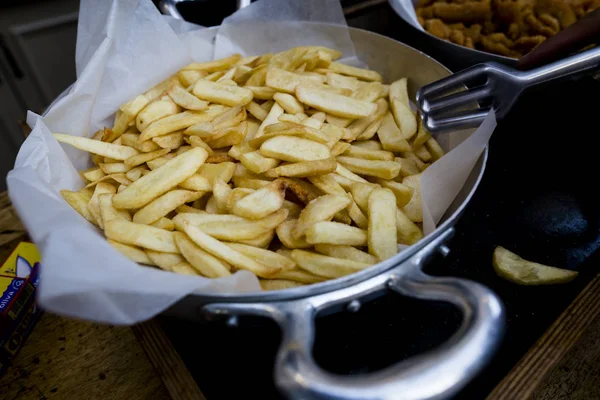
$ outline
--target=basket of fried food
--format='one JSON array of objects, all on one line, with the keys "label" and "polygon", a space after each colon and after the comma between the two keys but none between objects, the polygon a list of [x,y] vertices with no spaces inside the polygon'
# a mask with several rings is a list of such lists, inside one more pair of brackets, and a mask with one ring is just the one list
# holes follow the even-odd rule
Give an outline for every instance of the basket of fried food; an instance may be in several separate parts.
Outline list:
[{"label": "basket of fried food", "polygon": [[190,64],[170,78],[121,106],[112,128],[105,127],[88,139],[55,133],[56,140],[89,152],[94,166],[80,173],[86,184],[80,191],[60,191],[64,199],[84,218],[102,230],[111,245],[137,263],[179,273],[215,278],[225,277],[238,270],[249,270],[260,278],[263,289],[279,289],[320,282],[359,271],[397,254],[398,244],[412,245],[423,237],[420,186],[420,172],[444,154],[439,144],[418,124],[418,116],[411,110],[405,78],[385,85],[379,73],[334,62],[342,54],[323,47],[306,47],[254,57],[231,56],[220,60]]},{"label": "basket of fried food", "polygon": [[419,0],[416,6],[417,19],[425,31],[437,37],[465,47],[512,58],[518,59],[527,54],[544,41],[576,22],[587,14],[600,7],[600,0],[488,0],[475,1],[453,0]]}]

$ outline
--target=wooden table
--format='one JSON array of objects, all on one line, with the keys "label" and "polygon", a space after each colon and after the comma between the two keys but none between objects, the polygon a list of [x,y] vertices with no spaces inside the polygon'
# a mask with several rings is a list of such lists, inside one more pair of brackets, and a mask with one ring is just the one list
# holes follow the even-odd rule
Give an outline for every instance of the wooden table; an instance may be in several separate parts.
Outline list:
[{"label": "wooden table", "polygon": [[[42,317],[6,374],[0,378],[0,400],[79,399],[171,399],[180,400],[205,399],[159,325],[152,321],[130,328],[101,325],[67,319],[46,313]],[[600,399],[600,274],[582,292],[489,396],[490,400],[525,399],[529,400],[586,399]],[[19,242],[26,238],[26,233],[11,206],[6,194],[0,194],[0,259],[5,259]]]}]

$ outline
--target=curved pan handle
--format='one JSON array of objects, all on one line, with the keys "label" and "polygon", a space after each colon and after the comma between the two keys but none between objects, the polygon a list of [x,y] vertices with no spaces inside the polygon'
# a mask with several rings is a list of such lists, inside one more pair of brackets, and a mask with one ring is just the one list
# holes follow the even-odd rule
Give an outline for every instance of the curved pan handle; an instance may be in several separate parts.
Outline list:
[{"label": "curved pan handle", "polygon": [[[283,337],[275,365],[275,383],[279,389],[292,399],[389,399],[418,400],[447,398],[462,388],[489,360],[500,341],[504,327],[503,307],[497,296],[487,288],[475,282],[454,278],[440,278],[428,276],[421,271],[422,264],[441,244],[443,237],[432,242],[410,260],[381,275],[351,287],[309,298],[271,303],[220,303],[205,305],[205,310],[212,314],[239,315],[259,315],[272,318],[279,324],[283,332]],[[335,375],[323,370],[314,362],[311,352],[315,335],[314,320],[318,310],[341,304],[352,304],[353,300],[387,288],[403,295],[428,300],[444,301],[455,305],[463,315],[461,326],[449,340],[434,350],[406,360],[381,371],[361,376],[345,376]]]},{"label": "curved pan handle", "polygon": [[434,278],[419,271],[399,279],[391,279],[388,284],[389,288],[402,294],[423,299],[450,302],[459,308],[463,315],[463,321],[457,332],[443,345],[432,351],[401,362],[386,369],[368,375],[356,376],[341,376],[328,373],[317,366],[311,355],[314,333],[314,311],[308,307],[293,313],[284,313],[283,328],[283,342],[276,362],[275,379],[277,384],[290,398],[301,399],[436,399],[447,398],[462,388],[485,364],[498,343],[504,328],[503,308],[496,295],[482,285],[467,280],[452,278]]}]

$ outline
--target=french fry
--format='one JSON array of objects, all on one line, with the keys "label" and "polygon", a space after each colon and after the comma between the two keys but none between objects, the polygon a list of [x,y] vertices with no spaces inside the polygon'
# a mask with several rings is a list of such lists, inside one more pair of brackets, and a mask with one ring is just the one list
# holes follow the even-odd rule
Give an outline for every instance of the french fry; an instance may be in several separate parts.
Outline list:
[{"label": "french fry", "polygon": [[304,286],[304,283],[299,282],[291,280],[275,279],[260,279],[259,282],[261,286],[262,290],[267,291],[280,290],[293,288],[297,287]]},{"label": "french fry", "polygon": [[218,71],[223,71],[228,69],[232,66],[236,64],[242,58],[240,54],[233,54],[233,55],[217,60],[210,61],[206,62],[197,62],[190,64],[183,68],[184,71],[190,70],[203,71],[210,73]]},{"label": "french fry", "polygon": [[326,145],[302,138],[290,136],[280,136],[269,139],[261,145],[260,152],[263,156],[291,162],[308,161],[323,160],[331,157],[329,149]]},{"label": "french fry", "polygon": [[183,134],[182,130],[177,132],[173,132],[169,134],[164,135],[152,138],[152,141],[164,149],[172,150],[177,149],[181,147],[183,143]]},{"label": "french fry", "polygon": [[264,133],[265,128],[270,125],[278,122],[278,117],[284,113],[283,109],[278,104],[274,104],[271,108],[268,115],[262,122],[259,128],[253,137],[249,135],[246,140],[252,140],[250,139],[261,137]]},{"label": "french fry", "polygon": [[84,194],[67,190],[61,190],[60,193],[64,200],[76,211],[84,218],[88,221],[95,225],[99,225],[95,218],[91,213],[88,207],[88,203],[89,201]]},{"label": "french fry", "polygon": [[292,250],[292,257],[299,267],[313,274],[329,278],[336,278],[353,273],[358,272],[368,267],[370,264],[360,262],[352,260],[337,258],[318,254],[302,250]]},{"label": "french fry", "polygon": [[272,251],[242,244],[236,243],[228,243],[227,245],[233,249],[247,256],[264,265],[274,268],[281,268],[281,270],[288,270],[294,268],[297,264],[292,260],[287,258]]},{"label": "french fry", "polygon": [[[303,283],[306,284],[312,284],[322,282],[326,280],[325,278],[315,275],[309,272],[302,269],[296,267],[296,268],[281,271],[274,276],[273,275],[273,279],[280,280],[285,280]],[[279,249],[277,253],[281,253]],[[291,258],[291,250],[290,254],[289,258]]]},{"label": "french fry", "polygon": [[311,183],[323,192],[328,194],[341,195],[345,196],[346,194],[345,190],[339,185],[333,176],[333,174],[329,174],[325,175],[317,176],[312,176],[308,178]]},{"label": "french fry", "polygon": [[90,212],[96,221],[98,226],[103,229],[104,227],[103,221],[101,215],[99,200],[99,196],[103,194],[112,194],[116,193],[116,187],[106,182],[101,182],[96,185],[93,195],[88,204],[88,208]]},{"label": "french fry", "polygon": [[311,226],[318,222],[330,220],[337,212],[343,210],[349,205],[350,201],[345,195],[325,195],[315,199],[308,203],[304,209],[300,214],[297,225],[293,232],[293,237],[297,239],[301,238]]},{"label": "french fry", "polygon": [[433,162],[443,157],[445,153],[444,151],[439,144],[434,138],[429,138],[426,142],[425,144],[427,148],[431,154]]},{"label": "french fry", "polygon": [[333,115],[328,113],[326,119],[327,122],[333,125],[337,126],[341,128],[345,128],[349,126],[353,121],[353,119],[349,118],[344,118]]},{"label": "french fry", "polygon": [[359,80],[354,77],[350,77],[342,75],[332,72],[326,72],[326,81],[328,85],[335,87],[348,89],[354,92],[355,91],[360,88],[362,84]]},{"label": "french fry", "polygon": [[353,172],[358,174],[382,178],[385,179],[392,179],[399,175],[401,167],[399,164],[394,161],[368,160],[343,156],[338,156],[337,161]]},{"label": "french fry", "polygon": [[400,152],[410,151],[410,146],[409,144],[398,127],[391,113],[388,112],[383,119],[381,124],[377,132],[379,138],[382,146],[386,150]]},{"label": "french fry", "polygon": [[180,188],[185,189],[192,191],[199,192],[207,192],[212,190],[212,186],[209,180],[205,177],[197,173],[182,181],[179,185]]},{"label": "french fry", "polygon": [[351,193],[354,200],[357,204],[363,211],[368,213],[368,200],[372,192],[376,187],[376,186],[366,183],[356,182],[351,185]]},{"label": "french fry", "polygon": [[313,128],[299,124],[287,122],[278,122],[265,127],[264,134],[259,137],[253,139],[249,142],[251,146],[258,148],[267,140],[279,136],[299,136],[316,142],[325,144],[330,141],[330,137],[325,133]]},{"label": "french fry", "polygon": [[[371,127],[370,131],[378,130],[374,128],[377,127],[379,123],[380,118],[385,115],[389,107],[387,102],[383,99],[379,99],[376,103],[370,103],[376,105],[376,109],[375,112],[363,118],[358,119],[354,121],[348,125],[348,129],[342,139],[352,141],[357,139],[370,127]],[[365,138],[360,140],[366,140]]]},{"label": "french fry", "polygon": [[228,105],[228,106],[245,105],[252,101],[253,96],[253,92],[250,90],[242,87],[226,85],[221,83],[211,82],[200,78],[195,84],[193,90],[193,94],[200,99],[219,104]]},{"label": "french fry", "polygon": [[115,196],[111,193],[105,193],[98,196],[98,203],[102,222],[102,226],[111,220],[118,219],[122,219],[128,221],[132,221],[131,215],[125,210],[118,210],[113,207],[112,202],[112,197]]},{"label": "french fry", "polygon": [[304,108],[300,102],[293,96],[289,94],[283,93],[277,93],[273,95],[273,99],[283,108],[286,113],[293,114],[302,113],[304,110]]},{"label": "french fry", "polygon": [[208,102],[199,99],[187,91],[182,87],[180,85],[172,84],[169,89],[168,92],[169,97],[173,100],[173,102],[184,108],[191,110],[203,110],[208,108]]},{"label": "french fry", "polygon": [[222,162],[224,163],[210,164],[205,163],[201,166],[198,171],[199,175],[206,178],[211,186],[211,188],[214,184],[215,179],[220,179],[226,183],[230,181],[235,171],[236,167],[234,163],[230,162]]},{"label": "french fry", "polygon": [[263,188],[258,190],[235,203],[232,208],[231,213],[251,219],[260,219],[278,210],[282,207],[285,196],[285,191],[287,187],[284,181],[278,179]]},{"label": "french fry", "polygon": [[579,272],[566,269],[558,268],[533,262],[526,260],[502,247],[499,246],[495,248],[493,256],[493,266],[496,273],[501,277],[509,281],[522,285],[545,285],[549,284],[566,283],[576,278]]},{"label": "french fry", "polygon": [[402,184],[412,189],[413,189],[413,194],[408,204],[405,205],[402,209],[409,219],[415,222],[423,222],[422,209],[422,200],[420,188],[420,182],[421,174],[404,177]]},{"label": "french fry", "polygon": [[139,95],[130,101],[122,105],[120,108],[121,113],[117,117],[114,125],[109,135],[102,139],[106,142],[112,142],[122,135],[126,130],[130,122],[134,120],[138,114],[151,100],[145,95]]},{"label": "french fry", "polygon": [[273,229],[269,231],[252,239],[240,240],[236,243],[245,244],[251,246],[262,248],[268,248],[275,235],[275,230]]},{"label": "french fry", "polygon": [[300,179],[296,178],[279,178],[280,180],[285,181],[288,190],[299,200],[303,203],[307,204],[314,199],[320,196],[322,193],[320,190],[310,183]]},{"label": "french fry", "polygon": [[129,131],[124,133],[120,138],[123,145],[135,148],[137,150],[145,153],[161,149],[157,144],[151,141],[139,142],[139,133],[129,133]]},{"label": "french fry", "polygon": [[349,143],[343,142],[337,142],[331,150],[331,155],[335,157],[336,156],[344,153],[349,150],[351,146]]},{"label": "french fry", "polygon": [[124,163],[99,163],[99,166],[105,174],[110,175],[116,174],[125,173],[132,169],[132,167],[127,165]]},{"label": "french fry", "polygon": [[412,146],[413,151],[424,145],[431,137],[431,133],[430,135],[425,129],[422,123],[422,121],[419,117],[417,134],[413,141]]},{"label": "french fry", "polygon": [[266,75],[266,85],[277,91],[290,94],[294,94],[297,86],[305,84],[311,85],[315,82],[320,83],[322,79],[294,73],[278,68],[271,68]]},{"label": "french fry", "polygon": [[426,146],[422,146],[417,149],[413,149],[413,153],[420,159],[424,162],[428,162],[432,160],[432,156],[431,154],[428,150]]},{"label": "french fry", "polygon": [[185,190],[179,190],[172,190],[162,195],[146,205],[135,213],[133,217],[133,222],[144,224],[151,224],[155,222],[180,206],[184,204],[195,200],[203,195],[203,192],[193,192]]},{"label": "french fry", "polygon": [[332,115],[345,118],[363,118],[375,113],[377,107],[375,103],[354,99],[342,95],[331,93],[321,89],[317,89],[300,85],[296,89],[296,96],[300,102]]},{"label": "french fry", "polygon": [[369,198],[369,216],[368,241],[369,253],[382,260],[392,257],[398,252],[397,242],[396,211],[396,199],[392,192],[388,189],[382,189],[376,188],[371,194]]},{"label": "french fry", "polygon": [[287,177],[297,177],[299,178],[327,174],[335,170],[337,164],[334,158],[328,158],[323,160],[307,161],[282,165],[267,171],[263,174],[268,178]]},{"label": "french fry", "polygon": [[199,247],[205,251],[239,269],[249,270],[259,276],[267,278],[273,276],[282,269],[279,267],[270,267],[259,263],[206,234],[198,228],[192,225],[185,219],[180,221],[174,221],[178,229],[186,233],[191,240]]},{"label": "french fry", "polygon": [[339,175],[351,180],[364,183],[368,183],[368,181],[367,180],[352,172],[342,165],[338,163],[335,173]]},{"label": "french fry", "polygon": [[[311,225],[305,232],[307,242],[313,244],[325,243],[326,244],[334,244],[354,246],[365,246],[367,243],[367,231],[341,223],[328,221],[322,221]],[[395,232],[395,222],[394,225],[394,234]]]},{"label": "french fry", "polygon": [[396,157],[395,160],[396,162],[401,164],[401,172],[399,176],[400,177],[405,177],[411,175],[419,174],[421,171],[419,167],[417,165],[414,160],[398,157]]},{"label": "french fry", "polygon": [[153,122],[145,129],[141,133],[139,139],[141,141],[145,141],[153,138],[184,129],[213,118],[213,116],[210,110],[196,112],[188,111],[168,116],[157,120]]},{"label": "french fry", "polygon": [[363,141],[356,141],[352,142],[352,146],[370,150],[383,150],[382,144],[378,141],[374,140],[365,140]]},{"label": "french fry", "polygon": [[103,142],[96,140],[68,135],[64,134],[54,133],[53,136],[58,141],[88,152],[102,156],[112,158],[118,160],[124,160],[140,153],[138,151],[130,147]]},{"label": "french fry", "polygon": [[373,180],[384,188],[390,189],[394,194],[396,198],[396,203],[398,207],[403,207],[410,202],[414,191],[414,189],[408,186],[398,182],[380,179]]},{"label": "french fry", "polygon": [[156,265],[146,254],[144,251],[136,247],[123,244],[112,240],[108,240],[109,244],[111,244],[115,249],[128,258],[133,261],[140,264],[151,265]]},{"label": "french fry", "polygon": [[245,121],[236,126],[227,128],[214,132],[211,136],[206,139],[206,143],[213,149],[218,149],[235,145],[241,143],[247,135],[248,131],[248,125]]},{"label": "french fry", "polygon": [[151,261],[160,268],[167,271],[172,271],[173,266],[177,265],[184,262],[184,258],[180,254],[172,253],[167,253],[149,250],[145,250],[146,254]]},{"label": "french fry", "polygon": [[408,107],[410,106],[408,93],[407,86],[407,78],[402,78],[390,84],[389,93],[390,100],[397,99],[406,106]]},{"label": "french fry", "polygon": [[246,105],[246,108],[249,113],[259,120],[262,121],[267,117],[268,113],[268,112],[261,108],[258,104],[253,101],[252,101]]},{"label": "french fry", "polygon": [[315,244],[315,250],[321,254],[336,258],[345,259],[351,260],[372,265],[376,264],[379,262],[378,258],[372,255],[357,249],[351,246],[330,244]]},{"label": "french fry", "polygon": [[113,199],[113,203],[116,208],[122,208],[127,209],[140,208],[147,204],[151,201],[179,184],[194,174],[200,167],[208,155],[204,149],[200,148],[195,148],[185,153],[180,155],[169,161],[161,167],[138,179],[121,192],[116,194]]},{"label": "french fry", "polygon": [[94,182],[105,176],[105,174],[100,168],[96,167],[94,167],[82,172],[81,175],[87,180],[91,182]]},{"label": "french fry", "polygon": [[347,209],[348,214],[351,219],[355,223],[357,227],[364,230],[368,229],[368,219],[354,200],[351,194],[347,194],[351,201]]},{"label": "french fry", "polygon": [[372,138],[377,132],[381,125],[383,120],[383,117],[378,117],[377,119],[367,126],[367,128],[356,138],[359,140],[368,140]]},{"label": "french fry", "polygon": [[119,184],[123,184],[127,186],[127,185],[131,184],[131,181],[127,178],[125,174],[121,173],[113,173],[115,174],[106,175],[99,179],[86,185],[85,188],[91,188],[97,185],[98,183],[102,182],[109,183],[113,183],[110,181],[113,181]]},{"label": "french fry", "polygon": [[175,229],[175,225],[171,219],[165,217],[161,217],[161,218],[151,224],[151,226],[162,229],[170,231],[172,231]]},{"label": "french fry", "polygon": [[397,235],[398,243],[407,245],[411,245],[417,242],[423,238],[423,233],[419,227],[415,223],[409,219],[403,211],[399,208],[397,208],[396,213]]},{"label": "french fry", "polygon": [[382,97],[383,97],[383,90],[384,92],[383,85],[379,82],[369,82],[363,84],[357,89],[356,89],[352,95],[353,98],[366,101],[373,102]]},{"label": "french fry", "polygon": [[201,138],[205,138],[210,137],[214,129],[214,125],[210,122],[204,121],[193,125],[185,129],[183,133],[190,136],[187,140],[195,138],[193,137]]},{"label": "french fry", "polygon": [[176,245],[187,262],[202,275],[211,278],[217,278],[229,276],[231,275],[230,271],[231,267],[230,265],[206,252],[196,245],[186,234],[179,232],[175,232],[174,234]]},{"label": "french fry", "polygon": [[127,166],[131,167],[135,167],[144,164],[148,161],[161,157],[169,153],[170,149],[162,149],[150,152],[138,154],[128,158],[124,162]]},{"label": "french fry", "polygon": [[245,87],[253,92],[254,96],[255,99],[262,100],[268,100],[272,99],[275,93],[277,93],[274,89],[264,86],[248,86],[246,85]]},{"label": "french fry", "polygon": [[276,232],[279,239],[285,246],[291,249],[299,249],[312,247],[312,244],[308,243],[305,237],[303,236],[297,239],[293,236],[293,232],[297,226],[298,220],[296,219],[291,219],[281,223],[276,229]]},{"label": "french fry", "polygon": [[196,276],[200,275],[189,263],[185,262],[181,262],[181,263],[175,265],[171,267],[171,271],[179,274]]},{"label": "french fry", "polygon": [[187,70],[183,70],[178,73],[178,77],[181,83],[186,87],[187,87],[194,84],[197,80],[209,74],[205,71]]},{"label": "french fry", "polygon": [[394,161],[394,155],[391,151],[377,150],[372,150],[359,147],[351,145],[349,149],[344,152],[345,157],[346,156],[371,160],[375,160]]},{"label": "french fry", "polygon": [[126,244],[133,245],[156,251],[170,253],[178,253],[178,250],[174,243],[173,232],[145,225],[123,220],[110,220],[104,227],[107,238]]},{"label": "french fry", "polygon": [[392,99],[390,107],[396,123],[398,127],[401,131],[405,139],[409,139],[414,136],[417,131],[417,124],[415,116],[408,106],[407,106],[398,99]]},{"label": "french fry", "polygon": [[234,177],[233,180],[234,185],[237,188],[252,189],[257,190],[269,185],[271,181],[260,179],[241,177]]},{"label": "french fry", "polygon": [[370,81],[374,81],[381,82],[382,78],[380,74],[375,71],[359,68],[343,64],[336,62],[332,62],[328,68],[331,71],[341,74],[350,76],[355,77],[362,80]]}]

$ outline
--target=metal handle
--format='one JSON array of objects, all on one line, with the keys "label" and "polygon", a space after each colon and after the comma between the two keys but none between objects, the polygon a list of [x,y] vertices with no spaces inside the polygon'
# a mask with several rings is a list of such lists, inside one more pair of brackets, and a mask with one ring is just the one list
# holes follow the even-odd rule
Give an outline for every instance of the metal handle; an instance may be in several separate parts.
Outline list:
[{"label": "metal handle", "polygon": [[[224,303],[204,306],[209,313],[237,315],[245,314],[267,316],[277,321],[284,334],[275,365],[275,384],[291,399],[411,399],[418,400],[447,398],[459,390],[486,364],[500,341],[504,327],[503,306],[495,294],[480,284],[458,278],[437,278],[426,275],[421,270],[422,263],[439,250],[445,234],[434,240],[408,261],[386,273],[349,287],[317,296],[291,301],[272,303]],[[323,370],[314,362],[311,353],[314,340],[314,318],[318,311],[336,305],[357,303],[356,299],[384,289],[390,289],[402,294],[422,299],[447,301],[458,307],[464,316],[459,330],[445,343],[432,351],[401,362],[384,370],[363,376],[338,376]]]},{"label": "metal handle", "polygon": [[547,65],[525,72],[512,72],[520,77],[521,82],[523,82],[524,88],[551,81],[565,77],[594,70],[600,67],[600,47],[596,47],[571,56],[559,61],[556,61]]}]

